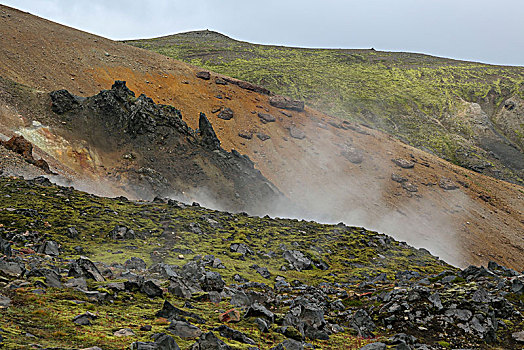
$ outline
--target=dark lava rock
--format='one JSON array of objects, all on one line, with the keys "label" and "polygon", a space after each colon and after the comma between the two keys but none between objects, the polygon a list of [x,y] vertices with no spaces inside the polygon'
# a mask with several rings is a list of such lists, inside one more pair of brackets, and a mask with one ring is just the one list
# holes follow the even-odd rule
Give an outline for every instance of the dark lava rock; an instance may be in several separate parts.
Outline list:
[{"label": "dark lava rock", "polygon": [[223,79],[227,82],[238,86],[243,89],[244,89],[256,92],[267,95],[271,94],[270,90],[260,86],[244,81],[232,78],[224,77]]},{"label": "dark lava rock", "polygon": [[391,179],[396,182],[401,183],[407,182],[408,180],[407,178],[403,177],[400,175],[394,173],[391,175]]},{"label": "dark lava rock", "polygon": [[146,270],[147,266],[144,260],[140,258],[136,257],[131,257],[131,258],[124,262],[124,267],[131,270],[136,270],[141,271]]},{"label": "dark lava rock", "polygon": [[109,233],[109,237],[114,240],[135,239],[136,237],[135,232],[131,229],[130,229],[125,226],[120,226],[118,225],[113,228],[113,230]]},{"label": "dark lava rock", "polygon": [[53,256],[58,256],[59,254],[59,248],[57,243],[53,241],[45,241],[43,244],[38,247],[37,252],[39,253],[48,255]]},{"label": "dark lava rock", "polygon": [[254,253],[246,244],[242,243],[232,243],[230,246],[230,251],[233,252],[239,253],[243,255],[254,255]]},{"label": "dark lava rock", "polygon": [[199,130],[201,138],[202,144],[206,147],[212,150],[216,150],[220,149],[220,141],[217,136],[211,124],[204,113],[200,113],[199,120]]},{"label": "dark lava rock", "polygon": [[144,281],[140,288],[141,292],[152,298],[157,297],[161,297],[163,296],[163,292],[159,285],[154,281],[149,279],[149,280]]},{"label": "dark lava rock", "polygon": [[60,282],[61,277],[60,276],[56,271],[46,268],[37,268],[30,271],[25,275],[28,277],[44,277],[45,279],[45,287],[60,288],[62,287],[61,280]]},{"label": "dark lava rock", "polygon": [[305,133],[301,130],[294,126],[291,126],[289,129],[290,136],[296,139],[303,139],[306,137]]},{"label": "dark lava rock", "polygon": [[[11,299],[8,297],[0,294],[0,309],[8,308],[11,304]],[[1,341],[0,343],[1,345]]]},{"label": "dark lava rock", "polygon": [[185,311],[177,308],[170,303],[165,299],[163,306],[163,308],[156,313],[156,317],[162,317],[168,319],[168,320],[177,319],[181,316],[184,317],[189,317],[193,319],[198,323],[205,323],[205,321],[199,316],[194,313]]},{"label": "dark lava rock", "polygon": [[324,313],[323,309],[302,300],[298,300],[296,299],[291,306],[289,311],[285,316],[283,326],[294,326],[302,335],[312,339],[321,339],[326,340],[330,337],[324,330],[326,323],[324,319]]},{"label": "dark lava rock", "polygon": [[238,133],[238,136],[245,139],[250,140],[252,139],[253,135],[253,133],[248,131],[242,131]]},{"label": "dark lava rock", "polygon": [[237,341],[247,344],[254,345],[256,344],[254,340],[250,338],[245,334],[239,331],[235,330],[232,329],[224,325],[215,328],[212,330],[219,332],[219,334],[223,337]]},{"label": "dark lava rock", "polygon": [[244,318],[251,317],[264,317],[270,321],[271,322],[275,321],[274,320],[274,314],[265,307],[257,302],[256,302],[249,306],[244,316]]},{"label": "dark lava rock", "polygon": [[167,329],[170,332],[179,337],[186,339],[191,339],[198,338],[203,332],[197,327],[189,323],[181,321],[173,320]]},{"label": "dark lava rock", "polygon": [[360,164],[364,160],[363,153],[362,151],[353,147],[347,147],[343,152],[342,150],[341,155],[352,163],[355,164]]},{"label": "dark lava rock", "polygon": [[260,332],[265,333],[269,332],[269,325],[267,321],[261,318],[256,318],[254,321],[254,322],[259,330]]},{"label": "dark lava rock", "polygon": [[395,158],[397,159],[392,159],[392,162],[396,164],[398,166],[402,168],[408,169],[414,167],[414,163],[405,159],[401,158]]},{"label": "dark lava rock", "polygon": [[296,250],[285,250],[283,254],[284,259],[293,266],[293,268],[299,271],[311,269],[313,264],[312,261],[301,252]]},{"label": "dark lava rock", "polygon": [[7,277],[12,277],[16,278],[21,277],[24,273],[25,272],[25,268],[23,264],[13,260],[11,260],[8,258],[0,258],[0,275]]},{"label": "dark lava rock", "polygon": [[267,279],[268,279],[271,277],[271,273],[269,271],[266,267],[261,267],[255,264],[251,266],[249,266],[253,269],[263,277]]},{"label": "dark lava rock", "polygon": [[219,118],[225,120],[229,120],[233,118],[234,116],[233,110],[229,108],[225,108],[220,111],[220,113],[216,116]]},{"label": "dark lava rock", "polygon": [[66,236],[73,239],[77,238],[79,235],[79,233],[75,227],[68,227],[66,231]]},{"label": "dark lava rock", "polygon": [[283,341],[283,342],[272,348],[269,350],[302,350],[304,349],[304,345],[299,341],[291,339],[287,339]]},{"label": "dark lava rock", "polygon": [[440,187],[445,190],[453,190],[458,189],[458,185],[448,178],[442,177],[439,181],[439,187]]},{"label": "dark lava rock", "polygon": [[372,343],[368,344],[363,347],[362,347],[358,350],[386,350],[386,344],[381,342],[375,342],[377,343]]},{"label": "dark lava rock", "polygon": [[261,141],[265,141],[271,138],[270,136],[264,133],[259,132],[259,133],[256,134],[257,138],[259,138]]},{"label": "dark lava rock", "polygon": [[272,115],[268,113],[264,113],[260,112],[259,111],[258,116],[261,120],[264,123],[276,122],[276,118]]},{"label": "dark lava rock", "polygon": [[73,322],[78,325],[91,325],[91,320],[98,318],[98,316],[88,311],[88,312],[85,313],[77,316],[73,318]]},{"label": "dark lava rock", "polygon": [[70,264],[68,276],[73,277],[83,277],[88,279],[92,279],[98,282],[104,281],[105,279],[92,261],[85,257],[81,257]]},{"label": "dark lava rock", "polygon": [[9,257],[13,256],[12,255],[11,243],[6,240],[5,240],[0,237],[0,254]]},{"label": "dark lava rock", "polygon": [[201,284],[204,291],[216,291],[220,292],[224,289],[225,283],[221,276],[218,272],[210,271],[206,271],[205,273],[205,277],[203,283]]},{"label": "dark lava rock", "polygon": [[413,192],[418,192],[418,186],[409,182],[403,182],[402,184],[402,188],[409,192],[415,193]]},{"label": "dark lava rock", "polygon": [[63,114],[79,106],[79,101],[81,98],[72,95],[69,91],[62,89],[63,90],[52,91],[50,94],[51,100],[52,102],[51,107],[53,111],[58,114]]},{"label": "dark lava rock", "polygon": [[369,338],[374,336],[373,332],[376,327],[373,321],[366,311],[362,309],[358,309],[350,322],[350,326],[357,331],[358,335],[362,337]]},{"label": "dark lava rock", "polygon": [[153,336],[155,342],[135,342],[130,345],[130,350],[180,350],[180,348],[176,342],[172,337],[164,333],[160,333]]},{"label": "dark lava rock", "polygon": [[271,105],[277,108],[293,110],[299,111],[303,111],[304,109],[304,102],[302,101],[297,100],[293,100],[283,96],[277,95],[270,97],[269,102]]},{"label": "dark lava rock", "polygon": [[210,79],[210,72],[206,71],[200,71],[196,73],[196,77],[201,79],[208,80]]},{"label": "dark lava rock", "polygon": [[190,350],[229,350],[231,349],[228,345],[218,338],[217,338],[213,332],[207,332],[209,333],[202,334],[199,338],[195,344],[193,344]]}]

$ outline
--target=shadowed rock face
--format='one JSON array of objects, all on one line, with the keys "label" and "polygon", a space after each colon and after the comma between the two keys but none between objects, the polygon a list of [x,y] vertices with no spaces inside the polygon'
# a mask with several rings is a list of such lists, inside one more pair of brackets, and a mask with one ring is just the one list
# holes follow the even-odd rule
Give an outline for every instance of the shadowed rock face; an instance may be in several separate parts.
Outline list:
[{"label": "shadowed rock face", "polygon": [[102,154],[122,154],[118,158],[118,167],[113,171],[129,193],[133,194],[140,198],[150,199],[155,196],[175,196],[187,200],[205,201],[212,198],[214,202],[205,204],[235,211],[249,211],[254,213],[269,212],[267,204],[280,200],[282,196],[278,189],[257,171],[249,158],[234,151],[228,152],[221,148],[220,142],[205,114],[200,114],[199,130],[195,131],[188,127],[179,110],[171,106],[155,104],[153,100],[142,94],[137,98],[124,81],[116,81],[110,90],[104,90],[94,96],[80,100],[65,90],[50,93],[51,109],[71,125],[75,132],[75,136],[86,140]]}]

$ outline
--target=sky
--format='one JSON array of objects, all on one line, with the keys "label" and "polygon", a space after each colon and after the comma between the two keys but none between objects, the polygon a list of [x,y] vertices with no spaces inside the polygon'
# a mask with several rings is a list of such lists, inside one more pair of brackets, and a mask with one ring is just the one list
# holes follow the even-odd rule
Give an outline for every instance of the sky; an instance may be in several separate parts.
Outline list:
[{"label": "sky", "polygon": [[157,37],[186,31],[207,29],[220,32],[238,40],[267,44],[306,47],[337,48],[373,48],[377,50],[415,52],[445,57],[496,64],[524,66],[524,0],[319,0],[315,1],[277,0],[254,1],[244,0],[159,0],[155,1],[139,0],[0,0],[2,4],[17,8],[59,23],[116,40]]}]

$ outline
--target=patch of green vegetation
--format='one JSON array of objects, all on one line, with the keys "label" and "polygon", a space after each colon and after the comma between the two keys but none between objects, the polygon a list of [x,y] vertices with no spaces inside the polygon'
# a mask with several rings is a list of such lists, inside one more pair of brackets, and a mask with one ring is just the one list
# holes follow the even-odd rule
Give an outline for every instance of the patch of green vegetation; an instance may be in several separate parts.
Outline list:
[{"label": "patch of green vegetation", "polygon": [[[428,150],[451,162],[468,167],[466,154],[477,151],[484,146],[469,142],[474,134],[467,119],[461,116],[464,109],[464,101],[491,105],[488,109],[497,110],[503,101],[514,94],[524,97],[524,69],[520,67],[505,67],[447,59],[418,54],[357,49],[312,49],[259,45],[237,41],[220,34],[206,31],[186,33],[153,39],[126,41],[131,45],[151,50],[209,70],[261,85],[276,93],[305,101],[312,107],[331,115],[369,125],[387,132],[416,147]],[[524,144],[523,136],[513,132],[507,138],[519,145]],[[517,172],[511,170],[503,176],[512,181],[521,181]]]}]

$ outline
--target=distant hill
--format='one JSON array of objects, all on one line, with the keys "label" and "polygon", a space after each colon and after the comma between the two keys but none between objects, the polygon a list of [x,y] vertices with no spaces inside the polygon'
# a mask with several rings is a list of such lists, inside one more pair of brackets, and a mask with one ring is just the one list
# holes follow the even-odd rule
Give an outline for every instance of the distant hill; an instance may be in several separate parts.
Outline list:
[{"label": "distant hill", "polygon": [[152,39],[125,41],[129,44],[147,49],[220,73],[259,84],[277,93],[305,100],[308,105],[331,115],[365,124],[384,131],[418,148],[426,150],[458,165],[501,179],[522,184],[524,177],[524,68],[496,66],[441,58],[420,54],[396,52],[382,52],[371,49],[313,49],[258,45],[234,40],[219,33],[208,31],[196,31]]}]

